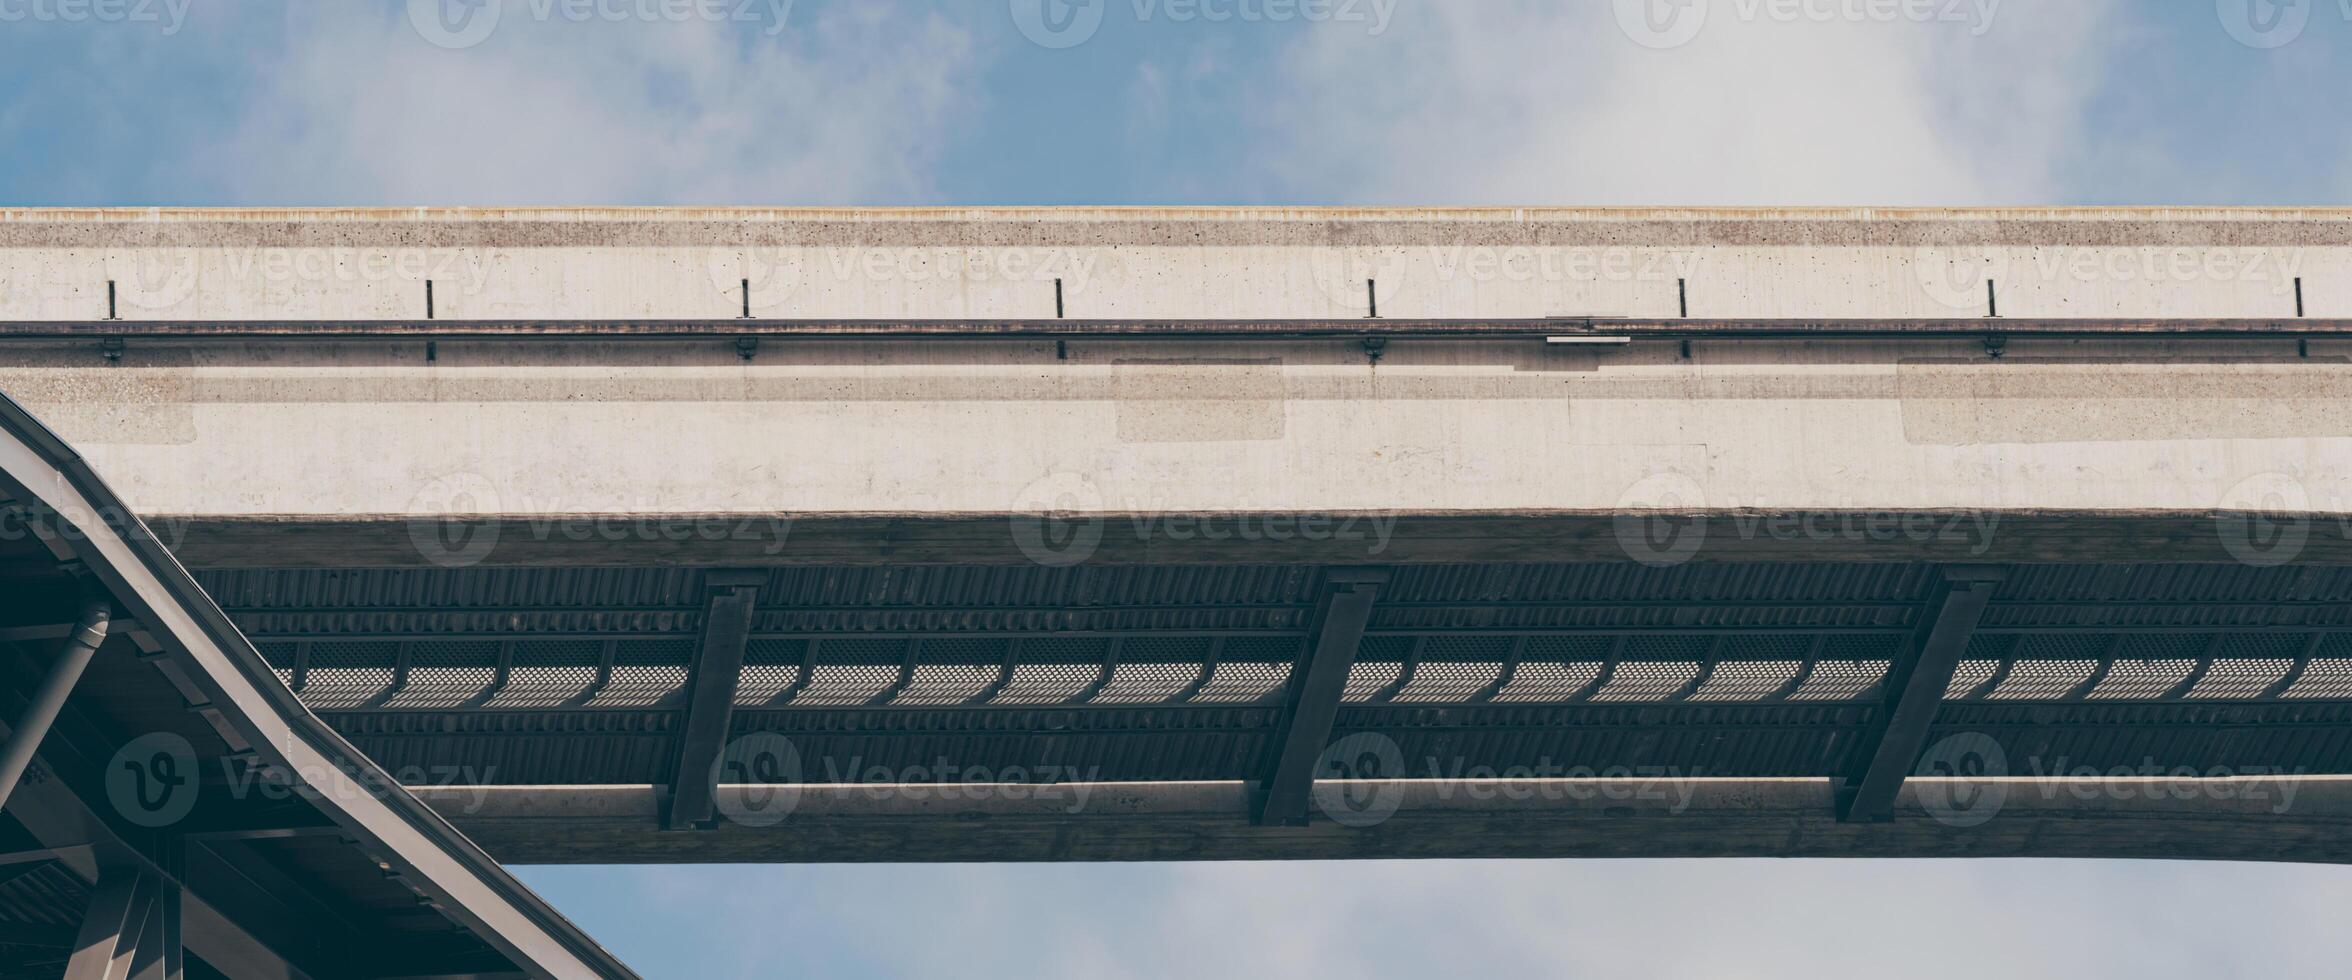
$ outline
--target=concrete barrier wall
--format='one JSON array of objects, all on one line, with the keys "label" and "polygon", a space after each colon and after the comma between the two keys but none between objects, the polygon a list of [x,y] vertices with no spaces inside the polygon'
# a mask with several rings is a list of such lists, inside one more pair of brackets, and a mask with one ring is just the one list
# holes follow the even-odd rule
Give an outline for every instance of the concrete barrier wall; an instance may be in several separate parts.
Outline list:
[{"label": "concrete barrier wall", "polygon": [[2291,317],[2297,312],[2296,279],[2303,280],[2303,311],[2313,317],[2352,317],[2352,211],[2233,210],[2013,211],[1435,210],[1281,210],[1239,209],[771,211],[0,211],[0,320],[94,320],[106,316],[106,283],[117,283],[116,314],[130,320],[422,319],[426,280],[434,282],[434,316],[445,319],[738,317],[747,299],[755,316],[780,319],[1052,318],[1059,280],[1064,314],[1074,318],[1343,318],[1367,316],[1376,292],[1381,316],[1434,318],[1588,316],[1692,317],[1975,317],[1989,312],[1993,282],[2001,314],[2016,317]]}]

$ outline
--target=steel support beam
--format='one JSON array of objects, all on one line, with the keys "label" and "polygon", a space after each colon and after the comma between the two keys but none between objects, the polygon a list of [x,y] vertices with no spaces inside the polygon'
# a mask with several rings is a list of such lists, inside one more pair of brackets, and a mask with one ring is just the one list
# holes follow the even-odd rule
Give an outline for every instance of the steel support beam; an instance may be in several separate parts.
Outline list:
[{"label": "steel support beam", "polygon": [[[504,530],[478,568],[702,566],[870,568],[909,564],[1010,566],[1028,562],[1006,514],[911,516],[778,514],[756,515],[791,520],[790,547],[771,535],[754,533],[681,543],[600,536],[545,535],[525,516],[480,519],[477,526]],[[1708,539],[1707,559],[1730,564],[1794,562],[2047,563],[2223,563],[2237,560],[2210,511],[2133,513],[2073,511],[2001,511],[1998,535],[1936,534],[1893,540],[1795,535],[1725,535]],[[1339,522],[1377,518],[1394,524],[1379,560],[1388,566],[1624,562],[1615,511],[1541,510],[1519,513],[1383,513],[1336,510],[1302,515]],[[411,540],[409,518],[349,516],[301,521],[230,517],[176,518],[174,527],[187,535],[174,552],[199,571],[431,568]],[[1229,519],[1235,511],[1155,511],[1133,514],[1140,533],[1105,536],[1087,566],[1337,565],[1366,560],[1362,543],[1314,535],[1308,540],[1182,533],[1195,519]],[[1703,515],[1720,522],[1899,526],[1920,520],[1944,528],[1952,515],[1934,510],[1875,512],[1833,509],[1788,509],[1752,514],[1719,509]],[[2299,562],[2352,567],[2352,535],[2331,521],[2312,522]],[[672,521],[743,521],[744,514],[664,514]]]},{"label": "steel support beam", "polygon": [[110,868],[99,877],[62,980],[127,980],[131,976],[132,962],[158,896],[158,879],[132,868]]},{"label": "steel support beam", "polygon": [[[52,847],[0,854],[0,885],[11,879],[19,873],[34,870],[44,865],[65,859],[68,851],[76,849],[71,847]],[[87,845],[82,845],[80,850],[87,850]]]},{"label": "steel support beam", "polygon": [[[231,976],[299,980],[309,975],[292,965],[277,948],[254,935],[253,928],[276,932],[281,943],[309,916],[283,896],[270,907],[284,914],[279,922],[256,922],[248,915],[231,915],[213,906],[224,896],[191,895],[181,883],[150,862],[155,858],[129,843],[112,837],[101,818],[85,809],[76,795],[55,780],[27,788],[16,814],[37,837],[93,832],[103,839],[96,846],[68,849],[65,866],[104,891],[110,880],[130,876],[144,879],[156,885],[156,901],[169,903],[171,922],[161,925],[170,966],[158,968],[178,969],[181,948],[193,948],[207,961]],[[76,943],[77,956],[89,947],[87,920],[83,940]],[[255,905],[229,905],[240,912],[250,912]],[[145,928],[142,922],[123,927],[134,931]],[[181,916],[187,916],[187,929],[182,929]]]},{"label": "steel support beam", "polygon": [[182,904],[184,947],[194,952],[219,973],[242,980],[248,976],[260,980],[310,980],[311,975],[209,904],[184,894]]},{"label": "steel support beam", "polygon": [[1917,764],[1938,709],[1997,585],[2005,578],[2005,570],[1993,568],[1947,568],[1932,594],[1906,655],[1891,665],[1886,683],[1886,719],[1874,738],[1860,746],[1856,756],[1864,766],[1839,785],[1837,796],[1839,819],[1849,822],[1881,822],[1892,819],[1894,805],[1904,783]]},{"label": "steel support beam", "polygon": [[338,911],[324,897],[287,874],[270,855],[243,842],[211,841],[186,848],[185,861],[193,877],[205,890],[206,896],[239,916],[257,937],[281,952],[315,962],[330,960],[336,954],[363,948],[368,938],[367,932]]},{"label": "steel support beam", "polygon": [[73,633],[66,640],[56,660],[50,666],[20,720],[12,726],[4,745],[0,745],[0,809],[4,809],[70,695],[106,638],[112,613],[111,599],[94,595],[85,599]]},{"label": "steel support beam", "polygon": [[[174,846],[165,834],[140,833],[128,839],[74,788],[88,785],[95,763],[74,743],[87,737],[87,724],[68,706],[42,756],[57,777],[24,785],[12,800],[8,812],[42,848],[49,850],[63,867],[102,890],[109,877],[132,875],[170,886],[185,922],[181,940],[208,963],[230,976],[280,980],[305,980],[309,975],[289,962],[279,948],[255,936],[253,928],[269,931],[273,924],[253,920],[246,908],[188,888],[185,869],[167,852]],[[284,932],[308,916],[288,916]],[[22,701],[25,695],[15,694],[0,701]],[[76,951],[91,944],[77,941]],[[291,936],[279,934],[281,943]]]},{"label": "steel support beam", "polygon": [[184,953],[181,928],[182,898],[179,886],[171,881],[158,879],[154,883],[156,895],[148,910],[143,929],[130,965],[129,980],[184,980]]},{"label": "steel support beam", "polygon": [[697,655],[687,684],[688,700],[679,728],[675,763],[662,822],[665,830],[711,829],[716,822],[715,792],[719,777],[718,767],[728,734],[760,587],[768,581],[768,573],[756,571],[716,571],[706,574],[707,597]]},{"label": "steel support beam", "polygon": [[1292,700],[1273,742],[1275,754],[1259,787],[1254,821],[1261,825],[1298,826],[1307,822],[1309,797],[1318,774],[1315,766],[1328,747],[1340,701],[1381,587],[1390,579],[1388,571],[1376,569],[1341,569],[1328,572],[1314,613],[1304,661],[1292,679]]},{"label": "steel support beam", "polygon": [[[2216,860],[2352,864],[2352,777],[2254,777],[2194,781],[2192,794],[2171,778],[1911,779],[1897,804],[1898,819],[1887,823],[1839,823],[1831,779],[1683,779],[1663,777],[1613,780],[1407,780],[1381,791],[1397,794],[1394,816],[1371,827],[1326,820],[1276,831],[1248,824],[1253,789],[1243,782],[1062,784],[970,787],[944,795],[938,783],[801,785],[791,820],[769,828],[730,823],[707,835],[654,834],[658,791],[654,786],[451,786],[418,790],[476,840],[503,859],[530,864],[689,864],[1328,861],[1447,859],[1990,859]],[[1967,828],[1929,817],[1953,799],[2004,799],[1992,820]],[[721,792],[756,799],[776,786],[722,786]]]}]

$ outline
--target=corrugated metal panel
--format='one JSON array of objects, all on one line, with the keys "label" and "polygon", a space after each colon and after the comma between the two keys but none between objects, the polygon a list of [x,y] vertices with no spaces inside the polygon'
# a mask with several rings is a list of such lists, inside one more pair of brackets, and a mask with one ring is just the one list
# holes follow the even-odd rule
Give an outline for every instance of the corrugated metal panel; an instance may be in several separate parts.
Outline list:
[{"label": "corrugated metal panel", "polygon": [[1385,605],[1376,609],[1372,629],[1385,632],[1461,630],[1529,631],[1538,630],[1739,630],[1772,629],[1793,630],[1864,629],[1898,632],[1909,631],[1919,612],[1917,604],[1715,604],[1698,602],[1683,604],[1604,605],[1599,603],[1403,607]]},{"label": "corrugated metal panel", "polygon": [[1764,564],[1690,564],[1661,568],[1629,563],[1604,564],[1488,565],[1411,566],[1399,569],[1381,597],[1387,603],[1447,602],[1645,600],[1692,601],[1914,601],[1924,597],[1934,572],[1929,566],[1905,564],[1776,563]]},{"label": "corrugated metal panel", "polygon": [[1100,781],[1215,780],[1252,778],[1280,718],[1280,711],[1257,708],[1215,709],[1186,708],[1007,711],[776,711],[738,712],[735,734],[773,733],[791,740],[800,755],[803,778],[813,782],[936,781],[944,765],[955,780],[997,781],[1009,778]]},{"label": "corrugated metal panel", "polygon": [[667,781],[673,766],[675,713],[611,710],[594,712],[487,712],[422,714],[358,713],[329,716],[336,729],[405,783],[482,785],[641,784]]},{"label": "corrugated metal panel", "polygon": [[2171,601],[2162,604],[2099,600],[2071,602],[1995,602],[1988,608],[1981,630],[1993,632],[2048,628],[2113,629],[2235,629],[2344,627],[2352,624],[2352,605],[2317,603]]},{"label": "corrugated metal panel", "polygon": [[65,867],[53,863],[13,879],[0,886],[0,922],[53,926],[78,927],[89,902],[89,886]]},{"label": "corrugated metal panel", "polygon": [[356,570],[212,572],[199,579],[248,635],[299,636],[339,633],[410,634],[447,633],[692,633],[700,627],[702,573],[692,569],[551,569]]},{"label": "corrugated metal panel", "polygon": [[700,629],[701,610],[544,609],[450,610],[234,611],[231,618],[247,636],[275,640],[355,634],[384,636],[483,635],[664,635],[691,637]]},{"label": "corrugated metal panel", "polygon": [[424,610],[518,606],[563,606],[593,608],[667,607],[696,608],[701,602],[703,572],[695,569],[663,568],[477,568],[463,569],[215,571],[198,574],[198,581],[221,606],[234,610],[333,607],[367,607]]},{"label": "corrugated metal panel", "polygon": [[1316,569],[1288,566],[1112,567],[974,566],[903,566],[871,568],[799,568],[779,570],[761,597],[763,607],[893,606],[900,607],[1010,606],[1025,607],[1098,607],[1132,605],[1309,604],[1318,575]]},{"label": "corrugated metal panel", "polygon": [[1053,633],[1164,630],[1238,632],[1285,632],[1304,635],[1311,606],[1249,607],[1160,607],[1140,609],[1027,607],[935,609],[901,608],[761,609],[755,621],[754,632],[764,634],[861,633],[894,632],[937,634],[973,632]]},{"label": "corrugated metal panel", "polygon": [[2265,602],[2288,600],[2352,601],[2352,568],[2289,566],[2266,568],[2237,564],[2156,564],[2134,565],[2089,564],[2024,566],[2015,570],[1997,591],[1999,601],[2070,600],[2125,600],[2137,602]]},{"label": "corrugated metal panel", "polygon": [[[1290,567],[926,567],[776,569],[765,586],[736,727],[790,736],[810,765],[853,780],[859,768],[1079,766],[1108,781],[1252,776],[1281,713],[1291,660],[1300,654],[1322,569]],[[1936,573],[1922,565],[1690,565],[1667,569],[1619,563],[1400,567],[1382,594],[1345,697],[1342,729],[1384,731],[1426,770],[1432,758],[1491,768],[1640,766],[1727,777],[1837,773],[1877,710],[1881,679],[1915,627]],[[453,772],[476,781],[630,783],[664,781],[704,588],[700,572],[672,569],[530,569],[379,572],[241,572],[205,576],[250,629],[284,634],[264,647],[285,676],[307,655],[304,697],[388,765]],[[1942,716],[1947,731],[1974,723],[2037,757],[2183,760],[2351,771],[2352,635],[2314,632],[2352,627],[2352,569],[2081,565],[2020,568],[1990,608]],[[515,649],[513,677],[494,695],[482,672],[486,649]],[[408,683],[392,683],[404,643]]]}]

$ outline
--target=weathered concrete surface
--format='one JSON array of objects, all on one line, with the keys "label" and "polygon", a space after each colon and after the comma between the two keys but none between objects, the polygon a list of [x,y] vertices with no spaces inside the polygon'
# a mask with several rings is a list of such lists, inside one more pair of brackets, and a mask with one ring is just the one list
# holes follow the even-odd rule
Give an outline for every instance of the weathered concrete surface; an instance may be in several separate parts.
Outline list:
[{"label": "weathered concrete surface", "polygon": [[887,786],[720,787],[721,806],[743,816],[706,835],[655,834],[657,803],[653,787],[442,787],[415,790],[487,851],[509,864],[1172,861],[1534,858],[2052,858],[2352,862],[2352,781],[2331,776],[2245,779],[1910,780],[1889,824],[1839,823],[1827,780],[1534,780],[1358,785],[1345,823],[1320,814],[1306,828],[1255,827],[1246,822],[1248,790],[1242,783]]},{"label": "weathered concrete surface", "polygon": [[[731,339],[406,339],[395,335],[327,340],[134,338],[111,360],[93,339],[0,342],[0,385],[85,450],[136,508],[202,538],[213,532],[563,515],[915,522],[1074,512],[1116,528],[1161,514],[1590,517],[1658,512],[1883,514],[1978,521],[1969,548],[2004,514],[2160,523],[2090,530],[2146,549],[2197,536],[2213,561],[2233,559],[2231,514],[2291,514],[2304,541],[2340,542],[2352,507],[2352,340],[2013,339],[1998,360],[1977,340],[1702,341],[1584,349],[1523,340],[1395,339],[1376,362],[1355,340],[771,340],[746,361]],[[749,293],[758,317],[1051,317],[1055,278],[1072,317],[1345,317],[1368,313],[1365,279],[1378,279],[1383,317],[1675,316],[1684,293],[1698,316],[1976,317],[1991,277],[2005,317],[2293,317],[2298,296],[2311,317],[2352,314],[2352,212],[1066,211],[677,212],[0,212],[0,320],[94,320],[115,278],[125,319],[421,318],[429,277],[438,317],[734,317]],[[2267,524],[2237,532],[2269,557]]]},{"label": "weathered concrete surface", "polygon": [[1608,512],[1619,509],[2206,512],[2235,505],[2328,512],[2352,509],[2352,343],[2319,343],[2302,359],[2291,342],[2020,343],[2001,361],[1966,343],[1702,343],[1687,362],[1670,343],[1600,353],[1504,343],[1397,342],[1376,367],[1349,343],[1015,342],[816,343],[773,347],[746,364],[728,344],[440,342],[430,362],[419,344],[391,342],[143,344],[113,363],[76,344],[0,345],[0,386],[82,447],[143,513],[172,516],[825,514],[978,515],[1030,512]]},{"label": "weathered concrete surface", "polygon": [[1987,280],[1998,281],[2001,313],[2012,317],[2295,316],[2294,279],[2305,278],[2308,316],[2352,316],[2352,211],[2272,210],[1157,209],[656,210],[0,211],[0,320],[83,320],[103,317],[109,279],[125,319],[396,319],[425,317],[424,280],[433,280],[439,318],[717,318],[741,313],[747,279],[753,313],[764,318],[1039,318],[1055,316],[1054,282],[1062,282],[1066,315],[1078,318],[1282,318],[1366,316],[1375,280],[1383,317],[1541,317],[1572,314],[1722,317],[1936,317],[1985,315]]}]

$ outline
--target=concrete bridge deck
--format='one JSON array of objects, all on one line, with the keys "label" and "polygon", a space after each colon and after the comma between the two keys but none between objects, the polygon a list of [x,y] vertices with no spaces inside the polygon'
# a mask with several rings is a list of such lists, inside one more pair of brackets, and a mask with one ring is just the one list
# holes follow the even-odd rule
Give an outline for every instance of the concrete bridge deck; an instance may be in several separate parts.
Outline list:
[{"label": "concrete bridge deck", "polygon": [[[2020,532],[1951,549],[1899,546],[1943,534],[1880,532],[1896,558],[2235,560],[2214,515],[2274,513],[2294,522],[2295,557],[2342,560],[2340,515],[2352,511],[2352,213],[2325,211],[1237,211],[7,212],[0,219],[0,385],[85,448],[141,511],[180,528],[191,561],[226,566],[411,563],[410,518],[508,520],[498,547],[467,562],[641,564],[859,563],[894,545],[916,560],[1028,560],[1007,533],[973,545],[954,523],[1052,511],[1143,525],[1144,549],[1112,533],[1087,557],[1109,561],[1246,560],[1156,518],[1188,515],[1368,515],[1399,520],[1397,551],[1292,547],[1293,560],[1455,561],[1623,558],[1610,521],[1628,512],[1877,515],[1931,524],[2003,514]],[[669,547],[670,526],[559,548],[546,517],[742,518],[744,546]],[[1773,539],[1826,537],[1752,523],[1710,534],[1711,553],[1802,559]],[[789,517],[809,551],[772,540]]]},{"label": "concrete bridge deck", "polygon": [[[0,213],[0,386],[60,430],[166,540],[311,708],[384,765],[507,801],[464,827],[532,856],[563,850],[649,859],[806,859],[740,812],[735,765],[766,790],[952,781],[1179,786],[1121,823],[1017,824],[998,843],[1033,858],[1435,856],[1434,827],[1462,827],[1460,856],[1518,834],[1564,856],[1611,807],[1475,816],[1422,805],[1442,782],[1666,771],[1771,811],[1752,823],[1681,822],[1662,841],[1740,840],[1736,853],[2046,854],[2332,860],[2333,803],[2266,817],[2228,786],[2352,773],[2352,590],[2352,211],[1922,211],[806,211]],[[2193,781],[2202,806],[2011,807],[1980,826],[1921,795],[1912,775],[2080,778],[2082,769]],[[1396,822],[1352,828],[1317,799],[1369,760],[1410,782]],[[950,816],[873,812],[842,819],[915,829],[838,837],[955,860]],[[2142,814],[2184,829],[2122,843]]]}]

